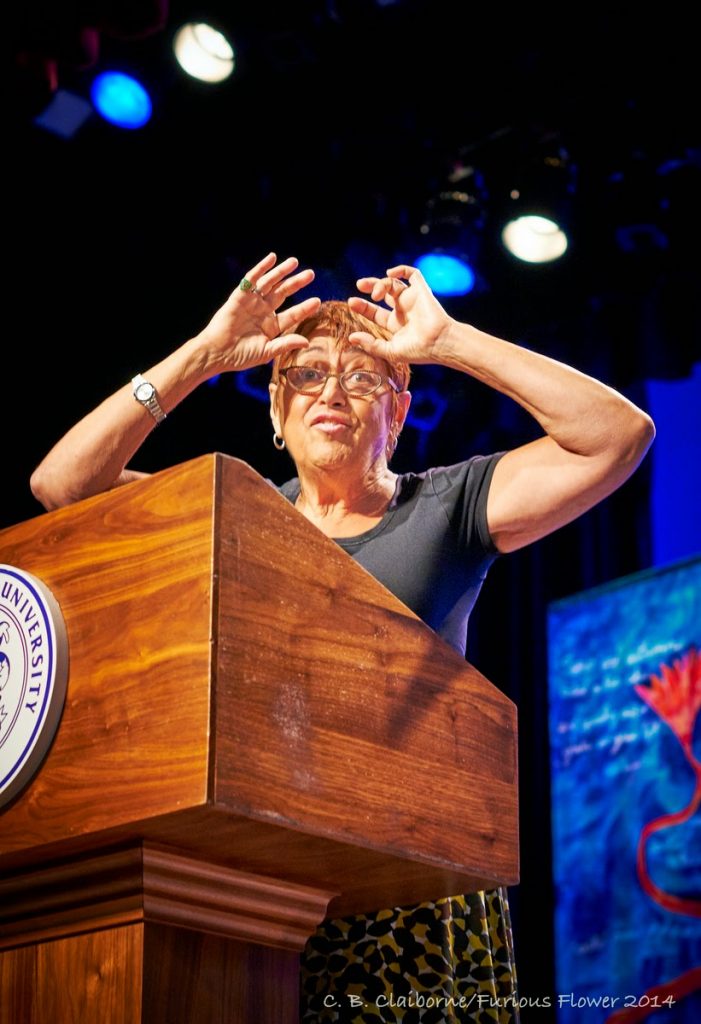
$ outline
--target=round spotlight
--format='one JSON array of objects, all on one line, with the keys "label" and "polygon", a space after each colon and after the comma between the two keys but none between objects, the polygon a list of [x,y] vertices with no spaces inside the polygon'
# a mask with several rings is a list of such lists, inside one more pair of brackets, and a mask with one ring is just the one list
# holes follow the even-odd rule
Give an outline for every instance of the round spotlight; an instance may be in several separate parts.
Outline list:
[{"label": "round spotlight", "polygon": [[471,267],[463,260],[446,253],[433,252],[421,256],[416,260],[415,265],[422,273],[432,291],[437,295],[446,296],[455,296],[468,294],[475,286],[475,274]]},{"label": "round spotlight", "polygon": [[188,23],[181,27],[176,34],[173,45],[176,59],[185,72],[195,78],[205,82],[214,83],[223,81],[231,75],[235,66],[235,55],[232,47],[224,35],[205,23]]},{"label": "round spotlight", "polygon": [[119,127],[131,129],[140,128],[149,121],[152,111],[152,103],[146,90],[137,80],[128,75],[118,72],[103,72],[95,78],[91,86],[91,99],[95,108],[102,117]]},{"label": "round spotlight", "polygon": [[502,240],[509,252],[520,260],[531,263],[542,263],[554,261],[564,254],[568,246],[567,236],[557,223],[545,217],[537,215],[524,215],[507,223],[502,232]]}]

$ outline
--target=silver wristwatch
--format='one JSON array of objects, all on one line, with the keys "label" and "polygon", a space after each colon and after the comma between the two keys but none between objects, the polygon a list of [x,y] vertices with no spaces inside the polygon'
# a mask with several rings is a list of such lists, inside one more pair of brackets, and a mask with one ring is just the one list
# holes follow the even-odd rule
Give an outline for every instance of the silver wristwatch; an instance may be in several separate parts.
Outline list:
[{"label": "silver wristwatch", "polygon": [[166,418],[166,414],[163,410],[158,401],[155,388],[150,382],[146,381],[141,374],[137,374],[131,381],[135,400],[145,407],[149,411],[156,421],[156,423],[160,423]]}]

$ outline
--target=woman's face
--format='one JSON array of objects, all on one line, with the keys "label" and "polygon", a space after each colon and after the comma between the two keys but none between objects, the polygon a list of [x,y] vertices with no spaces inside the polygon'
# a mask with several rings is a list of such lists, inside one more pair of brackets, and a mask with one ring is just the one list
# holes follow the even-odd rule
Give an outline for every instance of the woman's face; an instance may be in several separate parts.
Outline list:
[{"label": "woman's face", "polygon": [[[384,384],[373,394],[361,397],[350,396],[343,391],[337,378],[329,376],[321,393],[314,395],[302,395],[281,380],[271,384],[271,415],[276,432],[284,438],[290,453],[299,469],[347,470],[350,475],[363,475],[385,456],[389,434],[393,424],[400,430],[408,410],[410,395],[406,392],[395,395],[390,385]],[[339,349],[337,341],[320,328],[310,334],[308,349],[294,353],[291,362],[297,365],[308,365],[337,374],[356,369],[367,369],[387,375],[388,367],[359,348]]]}]

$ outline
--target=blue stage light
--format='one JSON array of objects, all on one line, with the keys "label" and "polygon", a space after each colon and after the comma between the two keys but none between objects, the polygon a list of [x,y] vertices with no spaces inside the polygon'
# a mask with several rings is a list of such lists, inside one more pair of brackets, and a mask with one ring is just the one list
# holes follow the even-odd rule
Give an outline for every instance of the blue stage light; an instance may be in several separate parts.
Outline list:
[{"label": "blue stage light", "polygon": [[133,78],[120,72],[104,72],[95,78],[91,87],[91,97],[94,107],[102,117],[119,127],[133,129],[142,127],[149,121],[152,111],[151,99],[143,86]]},{"label": "blue stage light", "polygon": [[435,294],[443,296],[455,296],[468,294],[473,288],[475,284],[475,274],[471,267],[463,260],[445,253],[429,253],[419,257],[415,264],[425,278],[430,288]]}]

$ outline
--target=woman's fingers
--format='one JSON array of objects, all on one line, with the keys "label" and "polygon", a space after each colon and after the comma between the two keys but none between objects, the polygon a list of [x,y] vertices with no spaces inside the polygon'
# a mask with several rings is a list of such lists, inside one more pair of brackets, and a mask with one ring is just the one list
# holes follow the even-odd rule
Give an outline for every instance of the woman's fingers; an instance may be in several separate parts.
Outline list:
[{"label": "woman's fingers", "polygon": [[266,360],[268,361],[285,354],[308,347],[309,343],[308,339],[300,335],[290,334],[277,337],[267,343],[265,350]]},{"label": "woman's fingers", "polygon": [[393,278],[389,276],[381,278],[362,278],[357,281],[357,286],[359,290],[369,294],[374,303],[383,301],[392,308],[394,308],[397,300],[402,293],[409,286],[397,278]]},{"label": "woman's fingers", "polygon": [[[390,311],[378,306],[371,302],[358,296],[351,296],[348,300],[348,304],[352,311],[366,317],[381,326],[386,327],[390,315]],[[360,288],[360,281],[358,285]]]},{"label": "woman's fingers", "polygon": [[[255,304],[250,307],[250,312],[254,313],[258,311],[259,315],[266,315],[266,308],[276,310],[286,299],[311,283],[315,278],[314,270],[308,268],[298,273],[293,273],[298,266],[298,260],[294,257],[290,257],[275,266],[275,254],[271,253],[246,274],[230,297],[235,298],[241,290],[249,294],[250,301],[265,300],[265,305]],[[311,309],[312,313],[318,305],[318,299]],[[295,322],[294,319],[288,318],[288,324]]]},{"label": "woman's fingers", "polygon": [[366,293],[370,294],[371,299],[375,302],[382,301],[388,293],[392,292],[392,284],[389,278],[366,277],[360,279],[356,282],[359,290]]},{"label": "woman's fingers", "polygon": [[387,358],[391,353],[391,347],[389,343],[383,339],[376,338],[375,336],[367,332],[359,331],[354,331],[349,334],[349,339],[350,343],[359,347],[369,354],[377,358]]},{"label": "woman's fingers", "polygon": [[385,281],[383,280],[379,280],[374,284],[371,294],[371,299],[375,302],[379,302],[385,300],[388,296],[389,290]]},{"label": "woman's fingers", "polygon": [[249,272],[246,276],[255,283],[259,280],[262,275],[275,265],[278,256],[273,252],[269,252],[266,256],[261,259]]},{"label": "woman's fingers", "polygon": [[234,290],[234,295],[239,291],[257,291],[258,285],[263,275],[273,267],[274,267],[277,257],[274,252],[270,252],[252,268],[246,273]]},{"label": "woman's fingers", "polygon": [[262,275],[267,271],[275,264],[277,257],[274,252],[270,252],[250,270],[244,275],[229,296],[229,301],[233,299],[242,292],[256,294],[257,292],[257,284],[260,280]]},{"label": "woman's fingers", "polygon": [[287,277],[298,268],[299,261],[294,257],[289,257],[276,265],[277,255],[272,251],[247,272],[234,290],[234,296],[240,290],[265,298],[274,292],[274,298],[280,302],[286,297],[312,281],[315,273],[311,270],[303,271],[291,278]]},{"label": "woman's fingers", "polygon": [[300,302],[277,314],[277,320],[279,328],[279,334],[283,335],[290,331],[294,326],[303,320],[317,312],[321,301],[319,298],[313,297]]},{"label": "woman's fingers", "polygon": [[299,261],[294,257],[289,257],[276,266],[270,269],[259,277],[255,282],[257,292],[263,297],[267,297],[272,290],[288,275],[294,271],[298,266]]},{"label": "woman's fingers", "polygon": [[265,297],[272,298],[276,305],[279,305],[289,297],[308,285],[314,280],[315,274],[311,267],[281,281],[270,289]]},{"label": "woman's fingers", "polygon": [[417,268],[407,265],[402,264],[388,269],[387,272],[388,277],[395,279],[403,279],[411,283],[412,279],[423,280],[421,273]]}]

